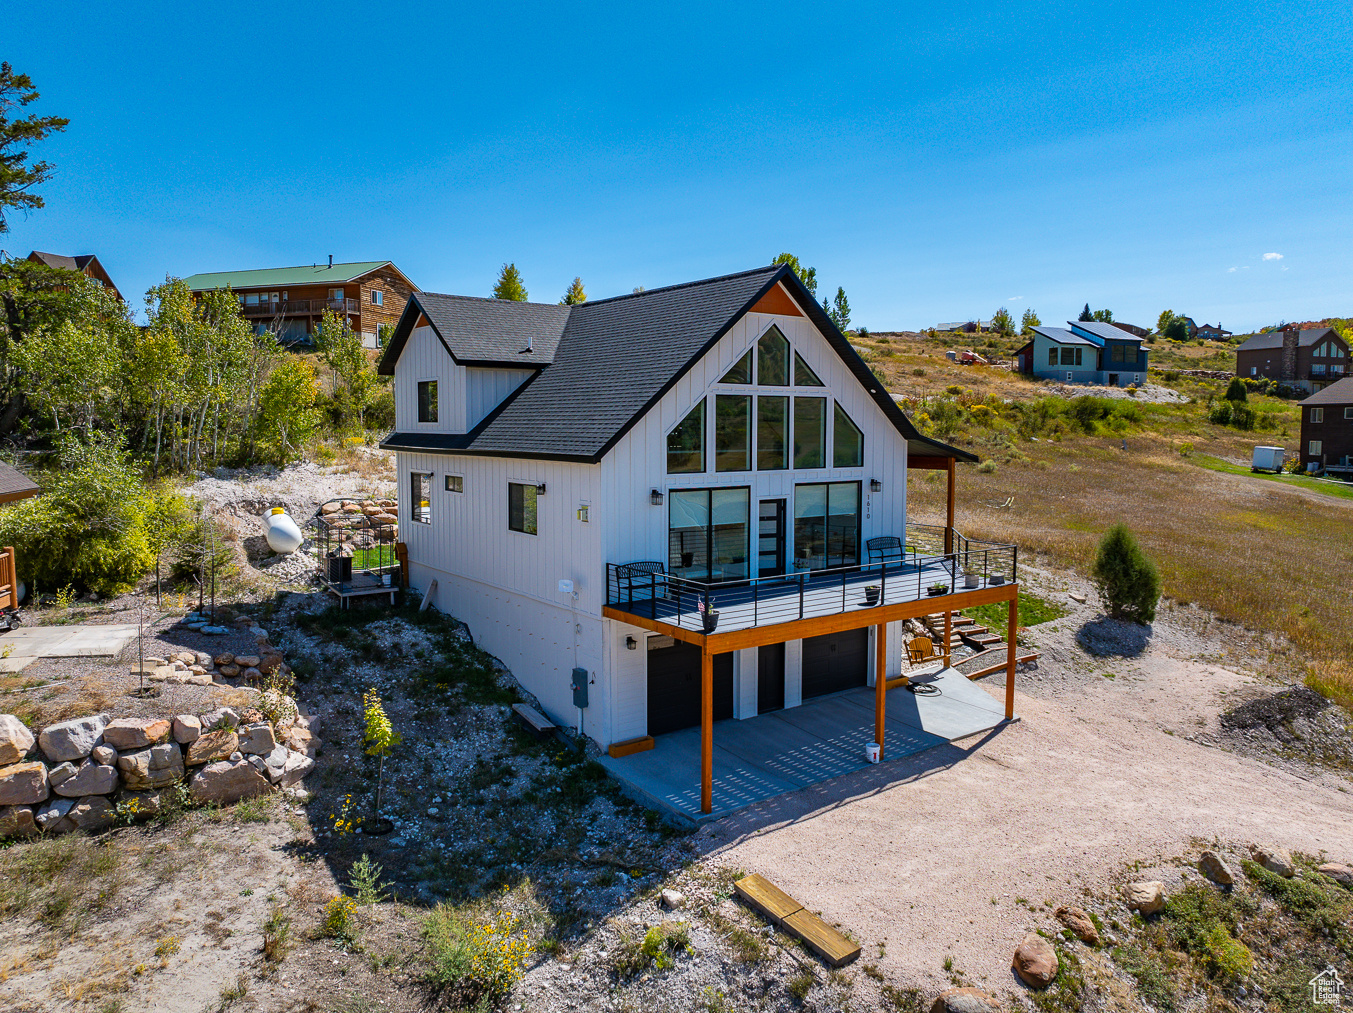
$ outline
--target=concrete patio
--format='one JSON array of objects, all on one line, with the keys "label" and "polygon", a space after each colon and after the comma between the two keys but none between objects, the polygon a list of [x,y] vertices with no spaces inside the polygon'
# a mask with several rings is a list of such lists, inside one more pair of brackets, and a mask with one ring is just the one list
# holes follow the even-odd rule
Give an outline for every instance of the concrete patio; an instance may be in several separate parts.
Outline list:
[{"label": "concrete patio", "polygon": [[76,657],[115,657],[137,637],[138,627],[134,624],[70,624],[63,625],[20,627],[0,635],[0,647],[7,651],[6,657],[0,658],[0,673],[17,673],[39,658]]},{"label": "concrete patio", "polygon": [[[700,812],[700,729],[695,727],[655,737],[655,749],[618,759],[603,755],[599,761],[631,794],[647,804],[697,822],[719,818],[751,804],[869,767],[864,746],[874,740],[874,689],[860,688],[813,699],[803,705],[742,720],[725,720],[714,724],[713,810],[708,815]],[[918,695],[900,687],[887,692],[884,764],[1005,724],[1004,705],[952,668],[915,676],[916,680],[939,690],[934,695]]]}]

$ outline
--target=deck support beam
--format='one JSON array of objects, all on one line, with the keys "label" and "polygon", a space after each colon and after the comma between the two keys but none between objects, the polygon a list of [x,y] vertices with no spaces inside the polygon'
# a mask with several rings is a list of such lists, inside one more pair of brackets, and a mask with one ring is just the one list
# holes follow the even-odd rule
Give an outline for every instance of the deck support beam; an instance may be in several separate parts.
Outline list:
[{"label": "deck support beam", "polygon": [[951,663],[953,618],[953,611],[946,608],[945,615],[944,642],[943,651],[944,666],[947,668],[952,667]]},{"label": "deck support beam", "polygon": [[884,758],[884,749],[887,679],[887,633],[886,624],[880,622],[876,627],[876,638],[875,709],[875,740],[880,748],[880,759]]},{"label": "deck support beam", "polygon": [[1017,649],[1016,641],[1017,629],[1017,609],[1018,604],[1017,593],[1009,600],[1008,613],[1005,716],[1007,720],[1012,720],[1014,716],[1014,689]]},{"label": "deck support beam", "polygon": [[954,552],[955,496],[955,459],[951,457],[947,459],[947,507],[946,511],[945,544],[944,550],[946,555]]},{"label": "deck support beam", "polygon": [[713,715],[713,657],[707,646],[703,646],[701,654],[701,812],[707,814],[712,811]]}]

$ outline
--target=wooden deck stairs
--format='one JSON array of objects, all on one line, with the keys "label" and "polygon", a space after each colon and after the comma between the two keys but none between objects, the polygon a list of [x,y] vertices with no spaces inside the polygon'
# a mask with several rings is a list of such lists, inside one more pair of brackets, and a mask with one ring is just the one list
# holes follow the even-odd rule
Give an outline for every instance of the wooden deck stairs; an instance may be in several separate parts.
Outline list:
[{"label": "wooden deck stairs", "polygon": [[[975,679],[1004,670],[1007,662],[1007,644],[1003,637],[993,632],[970,617],[954,612],[951,616],[950,652],[965,644],[976,648],[977,653],[954,663],[965,666],[980,659],[986,664],[967,673],[968,679]],[[923,617],[922,621],[938,648],[943,644],[946,614],[940,611]],[[1019,666],[1037,660],[1040,655],[1036,652],[1027,652],[1017,655],[1016,661]]]}]

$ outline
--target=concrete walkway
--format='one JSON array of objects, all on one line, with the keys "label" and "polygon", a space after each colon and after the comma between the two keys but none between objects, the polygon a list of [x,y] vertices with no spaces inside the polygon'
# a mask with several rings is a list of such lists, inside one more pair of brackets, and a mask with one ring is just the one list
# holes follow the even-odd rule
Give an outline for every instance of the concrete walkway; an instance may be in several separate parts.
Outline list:
[{"label": "concrete walkway", "polygon": [[63,625],[22,627],[0,634],[0,651],[8,650],[8,655],[0,660],[0,672],[18,672],[38,658],[69,657],[115,657],[137,637],[137,626],[133,624],[112,624],[86,625]]},{"label": "concrete walkway", "polygon": [[[698,822],[719,818],[750,804],[870,767],[865,758],[865,744],[874,740],[874,689],[859,688],[810,700],[803,705],[742,720],[725,720],[714,724],[713,813],[700,814],[700,728],[691,728],[655,737],[655,749],[623,758],[599,757],[603,766],[635,796],[650,805]],[[939,689],[934,695],[915,695],[903,687],[888,691],[883,763],[992,729],[1005,721],[1001,704],[952,668],[916,678]]]}]

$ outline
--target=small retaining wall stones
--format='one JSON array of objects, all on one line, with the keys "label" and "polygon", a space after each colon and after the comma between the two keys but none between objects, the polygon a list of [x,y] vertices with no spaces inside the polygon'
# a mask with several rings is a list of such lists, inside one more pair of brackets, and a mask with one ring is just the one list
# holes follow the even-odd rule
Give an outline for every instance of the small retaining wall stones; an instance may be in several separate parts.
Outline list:
[{"label": "small retaining wall stones", "polygon": [[241,715],[226,707],[201,715],[183,714],[166,717],[112,719],[102,714],[59,722],[34,734],[15,715],[0,716],[0,838],[105,828],[117,820],[117,802],[132,803],[136,819],[150,819],[163,808],[162,791],[187,778],[188,791],[196,802],[226,804],[299,783],[312,769],[322,743],[311,720],[301,714],[293,699],[270,689],[266,707],[289,716],[275,724],[251,707]]}]

